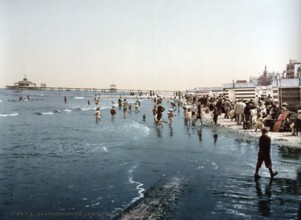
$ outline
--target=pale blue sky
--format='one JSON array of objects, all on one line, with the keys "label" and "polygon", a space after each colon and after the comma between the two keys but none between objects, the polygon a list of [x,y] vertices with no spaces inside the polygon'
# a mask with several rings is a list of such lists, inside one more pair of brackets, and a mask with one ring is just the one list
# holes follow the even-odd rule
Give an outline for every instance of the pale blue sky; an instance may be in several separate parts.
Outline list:
[{"label": "pale blue sky", "polygon": [[153,89],[180,90],[206,86],[219,86],[233,80],[248,80],[250,76],[260,76],[266,64],[269,71],[282,72],[291,58],[301,61],[301,0],[295,0],[0,0],[0,88],[18,81],[26,74],[28,79],[39,84],[44,82],[49,86],[85,87],[108,88],[112,84],[116,84],[119,89]]}]

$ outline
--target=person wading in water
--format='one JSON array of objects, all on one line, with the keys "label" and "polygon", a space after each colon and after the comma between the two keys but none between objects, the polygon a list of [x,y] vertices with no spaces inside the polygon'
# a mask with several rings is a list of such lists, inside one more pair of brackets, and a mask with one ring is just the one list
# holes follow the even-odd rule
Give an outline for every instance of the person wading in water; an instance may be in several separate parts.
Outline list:
[{"label": "person wading in water", "polygon": [[259,139],[259,148],[256,167],[254,178],[259,180],[260,176],[258,173],[261,166],[264,161],[265,163],[265,165],[269,170],[271,178],[272,178],[278,174],[278,172],[273,172],[272,167],[272,163],[270,155],[271,142],[271,138],[267,135],[268,132],[266,128],[262,128],[264,129],[261,129],[262,134]]}]

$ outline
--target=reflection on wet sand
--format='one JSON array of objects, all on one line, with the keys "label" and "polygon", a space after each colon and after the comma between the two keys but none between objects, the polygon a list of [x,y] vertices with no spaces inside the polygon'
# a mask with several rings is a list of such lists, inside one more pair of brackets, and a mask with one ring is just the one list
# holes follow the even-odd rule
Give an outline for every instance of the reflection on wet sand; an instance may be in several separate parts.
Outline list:
[{"label": "reflection on wet sand", "polygon": [[218,138],[218,134],[214,134],[213,136],[214,140],[214,144],[216,144]]},{"label": "reflection on wet sand", "polygon": [[197,130],[199,140],[201,143],[202,139],[202,128],[201,127]]},{"label": "reflection on wet sand", "polygon": [[162,128],[157,126],[154,128],[156,128],[157,136],[161,138],[162,136]]},{"label": "reflection on wet sand", "polygon": [[272,180],[271,178],[267,185],[266,183],[264,190],[264,194],[262,190],[262,186],[259,181],[260,180],[256,180],[256,193],[258,197],[258,211],[262,216],[266,217],[270,216],[271,212],[271,208],[270,208],[272,192],[271,187],[272,189]]}]

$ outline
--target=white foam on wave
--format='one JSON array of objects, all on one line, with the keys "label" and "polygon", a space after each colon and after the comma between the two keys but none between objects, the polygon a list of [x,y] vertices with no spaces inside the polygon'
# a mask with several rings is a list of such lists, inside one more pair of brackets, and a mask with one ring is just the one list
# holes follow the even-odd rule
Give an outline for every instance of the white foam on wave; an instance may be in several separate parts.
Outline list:
[{"label": "white foam on wave", "polygon": [[84,97],[74,97],[74,99],[84,99]]},{"label": "white foam on wave", "polygon": [[50,111],[48,112],[43,112],[40,114],[45,115],[53,115],[54,113]]},{"label": "white foam on wave", "polygon": [[19,115],[19,113],[10,113],[6,114],[0,114],[0,117],[14,117]]},{"label": "white foam on wave", "polygon": [[133,123],[128,126],[129,128],[129,130],[137,131],[136,130],[138,131],[134,133],[138,133],[146,136],[149,135],[150,131],[150,129],[148,127],[137,122],[135,122]]},{"label": "white foam on wave", "polygon": [[105,146],[101,148],[101,151],[104,152],[108,152],[108,150]]},{"label": "white foam on wave", "polygon": [[129,203],[131,204],[144,197],[143,191],[144,193],[145,189],[143,187],[144,184],[134,180],[133,175],[133,171],[137,168],[136,164],[133,168],[128,171],[129,173],[129,183],[132,184],[136,184],[136,189],[138,193],[138,196],[133,198],[131,202]]},{"label": "white foam on wave", "polygon": [[72,148],[75,152],[86,153],[92,153],[97,152],[108,153],[109,151],[106,144],[104,143],[86,143],[83,145],[76,145]]},{"label": "white foam on wave", "polygon": [[69,109],[64,109],[63,111],[69,113],[73,111]]},{"label": "white foam on wave", "polygon": [[81,107],[80,110],[84,111],[95,110],[95,108],[93,107]]},{"label": "white foam on wave", "polygon": [[[146,126],[135,121],[127,121],[129,122],[120,125],[116,127],[115,126],[113,130],[110,130],[111,133],[115,133],[119,134],[117,136],[118,138],[120,133],[121,135],[122,133],[122,137],[126,136],[128,140],[134,140],[136,141],[140,139],[141,138],[148,136],[150,133],[150,129]],[[105,132],[105,127],[104,130]]]},{"label": "white foam on wave", "polygon": [[0,100],[0,104],[2,101],[3,100]]}]

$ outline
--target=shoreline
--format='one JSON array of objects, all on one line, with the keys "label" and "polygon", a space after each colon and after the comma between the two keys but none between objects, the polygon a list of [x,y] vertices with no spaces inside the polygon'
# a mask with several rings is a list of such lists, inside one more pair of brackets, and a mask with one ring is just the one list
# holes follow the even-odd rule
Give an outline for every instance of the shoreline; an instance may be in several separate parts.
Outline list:
[{"label": "shoreline", "polygon": [[[217,126],[212,123],[211,124],[212,117],[210,113],[206,114],[204,112],[203,117],[203,119],[206,127],[215,127],[217,131],[221,131],[227,135],[235,135],[235,137],[239,138],[243,138],[249,141],[258,141],[258,139],[261,135],[260,129],[259,131],[258,129],[255,133],[255,128],[249,129],[243,129],[243,125],[237,125],[235,120],[231,121],[231,119],[225,119],[223,114],[218,117]],[[270,132],[269,130],[268,134],[271,138],[272,142],[272,145],[277,145],[280,147],[287,147],[292,148],[301,149],[301,133],[297,136],[292,136],[292,132]]]}]

